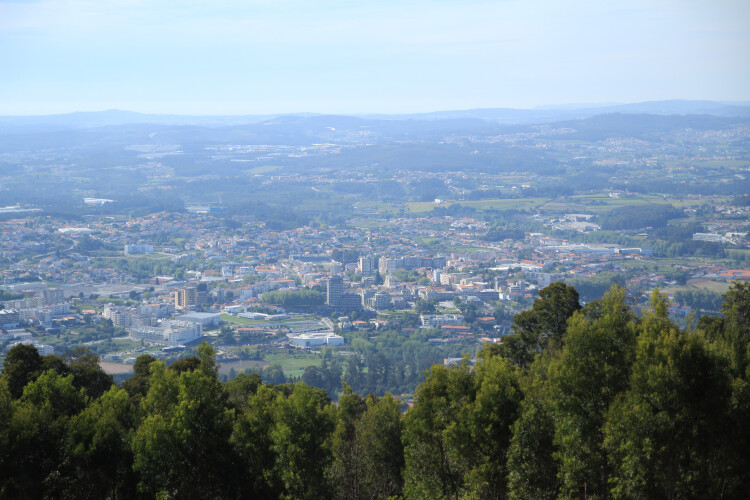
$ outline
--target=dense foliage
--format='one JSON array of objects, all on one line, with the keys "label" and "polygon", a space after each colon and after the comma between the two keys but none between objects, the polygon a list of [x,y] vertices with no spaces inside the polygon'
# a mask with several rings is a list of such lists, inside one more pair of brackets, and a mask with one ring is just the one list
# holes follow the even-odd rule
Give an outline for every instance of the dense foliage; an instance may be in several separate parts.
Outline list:
[{"label": "dense foliage", "polygon": [[601,218],[601,226],[605,229],[639,229],[649,227],[655,228],[666,226],[670,219],[678,218],[682,216],[682,211],[670,205],[658,204],[649,204],[647,205],[639,205],[627,206],[616,208]]},{"label": "dense foliage", "polygon": [[489,498],[667,498],[746,498],[750,478],[750,284],[734,284],[724,297],[721,316],[702,318],[696,327],[680,328],[668,317],[668,303],[655,292],[651,310],[638,319],[626,306],[624,290],[614,285],[602,298],[581,308],[575,288],[558,283],[543,290],[533,308],[515,317],[514,331],[503,344],[484,347],[475,366],[468,362],[452,367],[434,365],[418,388],[413,407],[402,413],[400,402],[389,395],[359,397],[346,383],[336,405],[323,390],[304,383],[265,385],[257,374],[244,374],[227,383],[219,382],[214,350],[204,343],[195,356],[169,366],[148,356],[139,357],[132,376],[119,388],[99,369],[97,356],[80,350],[67,359],[39,355],[33,347],[20,345],[10,350],[0,381],[0,498]]}]

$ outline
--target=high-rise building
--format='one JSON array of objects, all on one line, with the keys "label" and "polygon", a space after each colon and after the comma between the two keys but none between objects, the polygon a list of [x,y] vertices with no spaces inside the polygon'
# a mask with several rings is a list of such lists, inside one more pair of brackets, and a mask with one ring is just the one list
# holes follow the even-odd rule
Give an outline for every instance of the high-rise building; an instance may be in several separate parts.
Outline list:
[{"label": "high-rise building", "polygon": [[58,304],[65,301],[64,292],[62,288],[49,288],[42,291],[44,299],[46,305]]},{"label": "high-rise building", "polygon": [[332,275],[338,275],[342,273],[343,271],[343,266],[342,262],[332,261],[330,267],[330,271]]},{"label": "high-rise building", "polygon": [[337,306],[341,304],[341,300],[343,295],[343,278],[340,276],[333,276],[327,280],[326,289],[326,302],[328,305]]},{"label": "high-rise building", "polygon": [[379,270],[381,274],[393,271],[399,269],[405,269],[410,270],[422,267],[426,268],[441,269],[445,267],[446,263],[445,257],[430,257],[408,256],[402,257],[395,257],[387,258],[382,256],[379,260]]},{"label": "high-rise building", "polygon": [[185,309],[196,306],[198,302],[198,290],[194,287],[185,287],[187,288],[182,288],[174,292],[175,306],[176,308]]},{"label": "high-rise building", "polygon": [[376,269],[375,268],[375,260],[373,256],[361,256],[359,259],[359,271],[361,275],[365,276],[369,276],[374,274]]},{"label": "high-rise building", "polygon": [[390,294],[383,292],[379,292],[374,295],[372,302],[372,306],[377,310],[386,309],[390,307],[391,299]]}]

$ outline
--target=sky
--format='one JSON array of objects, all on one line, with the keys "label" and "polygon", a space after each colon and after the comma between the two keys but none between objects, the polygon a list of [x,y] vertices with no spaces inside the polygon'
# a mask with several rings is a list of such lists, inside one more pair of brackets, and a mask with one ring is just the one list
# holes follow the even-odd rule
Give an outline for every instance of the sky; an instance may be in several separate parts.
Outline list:
[{"label": "sky", "polygon": [[265,114],[295,112],[342,113],[399,113],[496,107],[531,108],[541,105],[581,103],[621,103],[671,99],[750,101],[750,0],[492,0],[312,0],[0,0],[0,115],[50,114],[111,109],[174,114]]}]

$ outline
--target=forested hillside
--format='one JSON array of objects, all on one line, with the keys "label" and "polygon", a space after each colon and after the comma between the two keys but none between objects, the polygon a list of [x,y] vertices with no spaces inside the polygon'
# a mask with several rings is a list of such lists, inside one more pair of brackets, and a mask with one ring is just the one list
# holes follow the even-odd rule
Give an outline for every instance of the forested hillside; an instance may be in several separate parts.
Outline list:
[{"label": "forested hillside", "polygon": [[405,412],[394,397],[357,396],[348,387],[334,404],[323,390],[302,384],[264,385],[258,375],[241,375],[228,383],[220,383],[213,349],[204,343],[196,356],[168,365],[144,355],[137,360],[134,376],[118,387],[99,369],[97,357],[80,349],[70,359],[39,355],[32,346],[17,345],[8,354],[0,381],[0,498],[390,498],[544,499],[549,498],[748,498],[750,478],[750,283],[736,283],[725,293],[721,317],[704,317],[684,330],[668,319],[668,301],[654,292],[651,311],[638,319],[627,307],[624,290],[615,286],[582,309],[575,288],[557,283],[543,290],[533,308],[515,316],[513,331],[502,344],[484,347],[475,366],[467,362],[455,367],[433,366],[418,389],[414,405]]}]

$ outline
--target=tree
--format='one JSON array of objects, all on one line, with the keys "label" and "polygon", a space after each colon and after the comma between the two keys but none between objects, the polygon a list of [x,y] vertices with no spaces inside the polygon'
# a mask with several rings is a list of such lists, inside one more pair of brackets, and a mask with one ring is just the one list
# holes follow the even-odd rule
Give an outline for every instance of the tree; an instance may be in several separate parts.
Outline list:
[{"label": "tree", "polygon": [[732,361],[734,374],[744,373],[750,360],[748,356],[747,347],[750,342],[750,283],[734,282],[724,296],[722,311],[725,317],[725,333],[724,338],[732,352]]},{"label": "tree", "polygon": [[610,480],[614,496],[618,498],[730,498],[744,495],[733,467],[735,460],[727,451],[730,425],[728,418],[732,391],[728,359],[718,352],[712,351],[702,334],[685,334],[668,319],[666,299],[655,294],[652,300],[653,311],[642,322],[629,391],[619,395],[608,412],[604,444],[614,470]]},{"label": "tree", "polygon": [[634,319],[625,302],[625,290],[613,286],[591,310],[585,309],[574,314],[568,324],[568,330],[563,340],[563,349],[552,361],[549,366],[550,393],[555,413],[555,445],[559,448],[555,456],[560,463],[561,494],[566,497],[602,498],[607,496],[609,478],[607,458],[601,447],[604,431],[605,415],[614,398],[627,388],[630,368],[634,357],[636,332]]},{"label": "tree", "polygon": [[245,479],[240,485],[241,496],[245,498],[249,497],[269,500],[280,498],[282,491],[282,486],[275,466],[276,462],[276,456],[273,447],[273,439],[272,434],[275,423],[275,411],[276,399],[280,394],[273,386],[265,385],[260,385],[256,393],[248,397],[246,409],[236,418],[231,438],[232,445],[240,459],[241,471]]},{"label": "tree", "polygon": [[553,458],[557,449],[554,444],[555,429],[554,414],[549,402],[549,398],[544,394],[542,386],[528,389],[519,409],[519,416],[512,426],[513,435],[508,454],[508,470],[509,498],[520,500],[532,498],[542,500],[551,500],[557,498],[559,490],[558,470],[560,464]]},{"label": "tree", "polygon": [[525,310],[514,317],[512,326],[513,334],[503,337],[503,345],[497,348],[500,354],[522,368],[529,366],[536,354],[550,349],[555,350],[562,348],[564,336],[567,330],[568,319],[577,311],[581,309],[578,294],[574,288],[561,282],[556,282],[541,290],[531,309]]},{"label": "tree", "polygon": [[133,438],[134,470],[140,474],[139,491],[146,496],[164,495],[185,498],[198,498],[234,496],[238,489],[236,468],[239,462],[229,441],[232,432],[233,412],[226,407],[225,396],[218,379],[214,350],[204,342],[198,349],[200,364],[196,369],[182,372],[167,369],[162,362],[152,363],[151,387],[143,403],[146,417]]},{"label": "tree", "polygon": [[561,282],[556,282],[541,290],[537,299],[530,310],[523,311],[514,317],[513,331],[523,339],[527,339],[527,343],[535,343],[535,348],[540,351],[549,348],[561,348],[562,339],[567,329],[567,320],[577,311],[581,309],[578,294],[574,288]]},{"label": "tree", "polygon": [[362,485],[363,466],[361,458],[360,442],[356,438],[356,424],[366,409],[366,404],[363,398],[353,393],[352,388],[347,384],[343,382],[343,390],[338,402],[338,408],[335,427],[332,438],[332,447],[333,461],[329,472],[329,479],[332,490],[336,498],[345,499],[349,498],[356,499],[363,498]]},{"label": "tree", "polygon": [[0,451],[4,463],[0,464],[0,491],[6,498],[29,498],[62,497],[70,476],[66,474],[64,446],[69,419],[85,408],[86,398],[84,391],[74,388],[72,375],[63,377],[52,371],[47,371],[26,386],[21,397],[12,404],[12,413],[8,422],[6,439],[7,447]]},{"label": "tree", "polygon": [[389,393],[382,400],[369,395],[365,400],[353,393],[350,387],[345,385],[339,404],[336,427],[332,439],[332,447],[334,458],[330,472],[330,482],[338,499],[388,498],[400,495],[403,487],[402,470],[404,462],[400,405]]},{"label": "tree", "polygon": [[234,334],[231,328],[226,328],[226,330],[223,326],[221,332],[216,340],[222,345],[230,345],[236,342]]},{"label": "tree", "polygon": [[463,464],[456,461],[450,449],[450,444],[447,440],[446,430],[456,425],[459,419],[462,407],[471,401],[476,392],[476,380],[466,363],[453,369],[436,364],[427,375],[425,382],[418,387],[415,405],[406,414],[404,428],[405,465],[404,480],[405,496],[415,498],[444,498],[457,497],[463,489]]},{"label": "tree", "polygon": [[80,388],[84,388],[88,396],[95,399],[100,396],[112,386],[113,382],[112,376],[105,373],[101,368],[99,364],[99,356],[88,348],[84,347],[77,347],[71,352],[69,366],[70,372],[74,378],[74,385]]},{"label": "tree", "polygon": [[194,371],[200,367],[200,359],[195,356],[192,356],[179,359],[170,365],[169,369],[178,373]]},{"label": "tree", "polygon": [[261,371],[261,376],[264,383],[280,385],[286,383],[286,377],[280,364],[274,364],[272,365],[263,367]]},{"label": "tree", "polygon": [[273,443],[272,448],[276,458],[275,468],[284,490],[282,498],[315,499],[330,497],[329,490],[325,477],[325,472],[330,465],[331,457],[330,447],[326,443],[328,435],[332,432],[334,425],[334,408],[330,403],[325,391],[302,384],[295,384],[291,394],[286,398],[279,396],[276,400],[276,423],[271,435]]},{"label": "tree", "polygon": [[399,402],[388,393],[382,398],[368,397],[366,401],[367,408],[355,426],[355,439],[358,443],[357,448],[362,450],[362,461],[364,473],[362,479],[363,490],[366,498],[390,498],[400,495],[403,487],[402,471],[404,464],[404,458],[402,438],[402,422]]},{"label": "tree", "polygon": [[22,395],[25,386],[39,376],[43,363],[42,358],[35,347],[31,345],[21,344],[16,344],[9,351],[5,359],[2,377],[6,382],[11,395],[16,399]]},{"label": "tree", "polygon": [[435,313],[435,303],[421,299],[417,299],[415,303],[415,312],[418,314],[431,314]]},{"label": "tree", "polygon": [[146,354],[138,356],[133,366],[134,374],[123,383],[122,386],[128,393],[132,397],[139,395],[143,397],[148,393],[150,374],[151,376],[150,368],[151,364],[158,360],[154,357]]},{"label": "tree", "polygon": [[136,495],[134,478],[132,473],[133,457],[128,435],[137,424],[137,412],[126,390],[113,387],[83,411],[71,419],[68,426],[68,453],[71,470],[70,477],[76,479],[66,484],[66,489],[70,497],[79,498],[104,498],[131,497]]},{"label": "tree", "polygon": [[517,419],[519,404],[523,396],[515,371],[506,359],[494,357],[481,361],[477,366],[477,381],[478,387],[474,400],[465,407],[457,424],[447,431],[451,445],[453,458],[458,463],[463,463],[466,470],[464,477],[465,487],[470,498],[503,499],[507,494],[507,478],[506,457],[511,439],[512,424]]},{"label": "tree", "polygon": [[261,385],[261,376],[257,373],[246,374],[244,373],[238,375],[224,384],[223,388],[227,397],[228,403],[235,408],[243,410],[248,407],[248,399],[252,396],[257,393],[258,389]]}]

